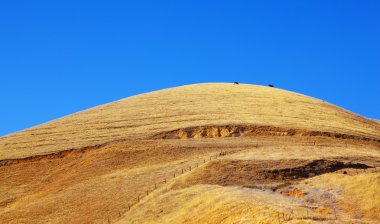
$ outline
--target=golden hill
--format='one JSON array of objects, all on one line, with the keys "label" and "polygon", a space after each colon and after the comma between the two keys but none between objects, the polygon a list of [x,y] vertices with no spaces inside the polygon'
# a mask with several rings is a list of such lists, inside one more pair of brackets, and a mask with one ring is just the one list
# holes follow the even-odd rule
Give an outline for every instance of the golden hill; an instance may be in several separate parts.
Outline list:
[{"label": "golden hill", "polygon": [[251,85],[215,84],[198,84],[163,90],[132,97],[81,112],[14,134],[0,138],[0,159],[27,157],[39,154],[46,154],[58,151],[89,146],[122,139],[147,139],[156,134],[183,128],[206,126],[241,125],[248,125],[278,127],[286,129],[299,129],[311,131],[328,132],[380,139],[380,125],[372,120],[361,117],[325,102],[302,95],[275,88]]},{"label": "golden hill", "polygon": [[183,86],[135,96],[84,111],[26,130],[0,138],[0,223],[353,223],[378,223],[380,207],[378,196],[380,185],[380,124],[320,100],[276,88],[241,84],[218,84],[214,83]]}]

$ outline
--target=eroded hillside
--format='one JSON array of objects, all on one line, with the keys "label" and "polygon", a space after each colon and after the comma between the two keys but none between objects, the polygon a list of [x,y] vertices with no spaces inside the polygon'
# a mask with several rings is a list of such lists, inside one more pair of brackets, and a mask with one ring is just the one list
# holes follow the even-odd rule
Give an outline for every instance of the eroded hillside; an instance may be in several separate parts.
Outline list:
[{"label": "eroded hillside", "polygon": [[380,210],[378,197],[380,189],[380,124],[319,100],[280,89],[251,85],[215,84],[201,84],[168,89],[132,97],[75,114],[17,133],[0,138],[0,223],[238,223],[378,223]]},{"label": "eroded hillside", "polygon": [[198,84],[163,90],[140,95],[90,109],[17,133],[0,138],[0,159],[27,157],[39,154],[48,154],[53,152],[95,145],[117,140],[132,139],[148,139],[152,136],[163,132],[192,127],[234,125],[250,125],[279,128],[343,134],[380,140],[380,126],[377,122],[359,116],[320,100],[280,89],[253,85],[213,84]]}]

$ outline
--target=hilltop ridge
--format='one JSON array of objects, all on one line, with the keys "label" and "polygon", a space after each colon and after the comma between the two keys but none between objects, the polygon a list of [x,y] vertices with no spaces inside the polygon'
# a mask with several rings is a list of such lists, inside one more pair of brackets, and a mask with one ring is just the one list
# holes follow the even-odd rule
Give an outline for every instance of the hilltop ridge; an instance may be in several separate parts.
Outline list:
[{"label": "hilltop ridge", "polygon": [[172,88],[134,96],[77,113],[16,133],[0,138],[0,223],[213,223],[332,223],[379,223],[380,204],[376,196],[380,194],[380,123],[314,98],[280,89],[246,84],[208,83]]},{"label": "hilltop ridge", "polygon": [[41,154],[48,154],[75,148],[81,148],[118,140],[133,139],[149,139],[156,135],[181,129],[200,127],[216,127],[228,125],[242,126],[246,125],[284,129],[294,129],[304,132],[325,132],[329,135],[339,134],[369,138],[380,140],[380,124],[323,101],[310,97],[276,88],[245,84],[236,85],[228,83],[206,83],[177,87],[134,96],[79,112],[32,128],[0,138],[0,159],[9,159],[29,157]]}]

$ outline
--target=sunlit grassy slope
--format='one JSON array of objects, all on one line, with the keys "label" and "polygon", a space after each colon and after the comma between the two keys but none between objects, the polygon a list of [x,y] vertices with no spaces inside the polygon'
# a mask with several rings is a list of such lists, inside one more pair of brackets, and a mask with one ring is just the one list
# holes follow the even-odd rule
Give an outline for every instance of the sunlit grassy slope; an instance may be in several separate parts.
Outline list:
[{"label": "sunlit grassy slope", "polygon": [[352,219],[357,223],[377,223],[380,218],[380,203],[378,196],[380,192],[380,174],[372,173],[365,173],[355,176],[336,174],[327,174],[309,179],[300,183],[296,189],[299,194],[287,196],[272,192],[234,186],[224,187],[216,185],[194,185],[184,188],[172,188],[173,184],[147,198],[129,212],[124,218],[120,219],[117,223],[220,223],[321,223],[352,223]]},{"label": "sunlit grassy slope", "polygon": [[343,208],[355,216],[355,215],[360,216],[366,215],[375,219],[380,220],[380,173],[364,173],[356,176],[327,174],[322,176],[313,178],[309,182],[309,187],[303,182],[300,186],[306,190],[304,191],[310,190],[311,187],[322,189],[332,192],[337,191],[342,191],[343,193],[341,196],[342,199],[340,203],[341,207]]},{"label": "sunlit grassy slope", "polygon": [[175,129],[196,126],[236,124],[250,124],[332,132],[377,138],[380,138],[380,123],[359,116],[320,100],[280,89],[253,85],[242,84],[238,85],[217,83],[184,86],[158,91],[128,98],[112,103],[100,106],[59,119],[33,128],[0,138],[0,159],[25,157],[92,145],[120,139],[143,139],[158,133]]},{"label": "sunlit grassy slope", "polygon": [[190,85],[139,95],[77,113],[36,127],[0,138],[0,223],[124,223],[325,223],[379,223],[379,209],[380,125],[377,121],[365,118],[317,99],[275,88],[251,85],[217,84]]},{"label": "sunlit grassy slope", "polygon": [[222,187],[215,185],[197,185],[183,189],[169,191],[149,200],[142,202],[140,206],[129,213],[130,215],[119,221],[119,223],[213,223],[276,223],[278,212],[286,211],[281,205],[295,206],[291,199],[248,188],[244,189],[236,187]]}]

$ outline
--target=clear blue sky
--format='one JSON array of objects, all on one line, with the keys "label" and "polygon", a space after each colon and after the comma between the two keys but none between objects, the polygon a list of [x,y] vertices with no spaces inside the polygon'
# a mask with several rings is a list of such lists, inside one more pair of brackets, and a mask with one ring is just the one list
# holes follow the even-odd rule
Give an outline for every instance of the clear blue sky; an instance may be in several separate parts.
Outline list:
[{"label": "clear blue sky", "polygon": [[0,122],[0,136],[33,126],[78,111],[140,93],[181,85],[204,82],[239,82],[265,85],[270,83],[282,88],[319,98],[368,117],[380,119],[380,1],[321,0],[315,1],[146,1],[20,1],[2,1],[0,8],[0,95],[1,99]]}]

